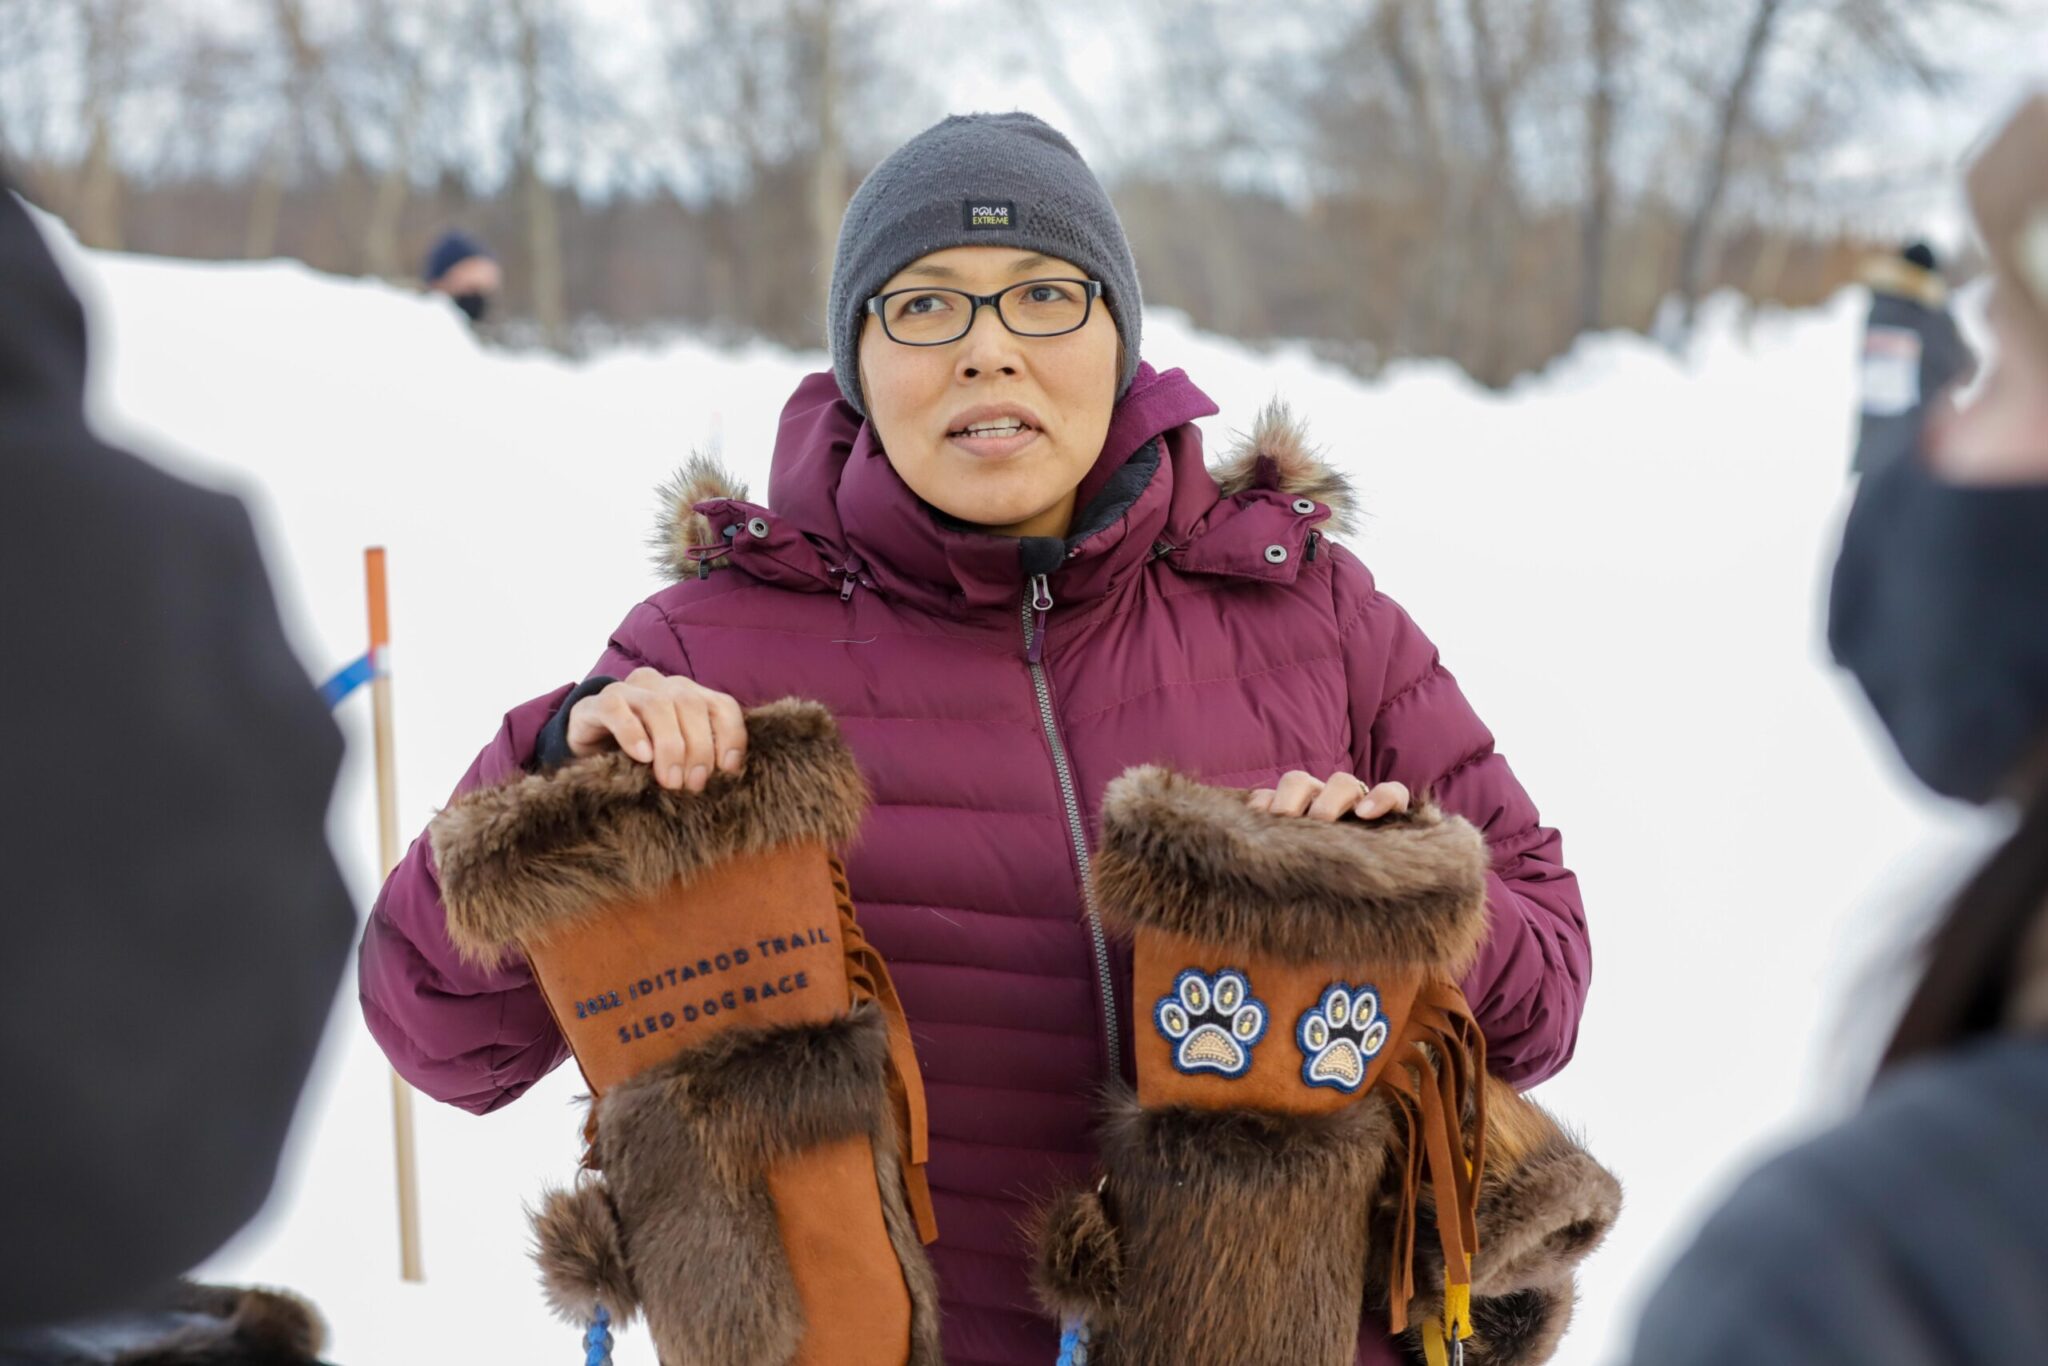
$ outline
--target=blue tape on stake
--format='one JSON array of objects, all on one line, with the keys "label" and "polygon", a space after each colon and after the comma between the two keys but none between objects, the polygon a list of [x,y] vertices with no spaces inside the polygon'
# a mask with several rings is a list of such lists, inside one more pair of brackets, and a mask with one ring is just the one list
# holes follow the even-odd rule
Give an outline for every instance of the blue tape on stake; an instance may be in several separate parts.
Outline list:
[{"label": "blue tape on stake", "polygon": [[376,675],[376,667],[371,655],[366,654],[343,667],[321,685],[320,691],[324,701],[332,709],[363,685],[372,681]]}]

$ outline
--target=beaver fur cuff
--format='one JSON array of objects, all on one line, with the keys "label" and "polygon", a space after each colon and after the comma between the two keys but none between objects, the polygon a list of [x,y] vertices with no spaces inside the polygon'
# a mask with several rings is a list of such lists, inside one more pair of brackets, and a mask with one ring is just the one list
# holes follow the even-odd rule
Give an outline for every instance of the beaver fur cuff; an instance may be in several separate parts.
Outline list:
[{"label": "beaver fur cuff", "polygon": [[1430,806],[1375,822],[1342,821],[1334,825],[1254,811],[1239,791],[1209,787],[1163,768],[1135,768],[1108,786],[1103,803],[1101,843],[1093,865],[1100,910],[1106,924],[1125,934],[1152,928],[1236,952],[1300,962],[1347,961],[1432,969],[1454,979],[1472,962],[1485,933],[1487,852],[1483,837],[1469,822]]},{"label": "beaver fur cuff", "polygon": [[747,712],[748,751],[743,779],[715,775],[702,795],[662,789],[649,768],[617,753],[592,756],[553,771],[466,793],[435,817],[429,828],[452,943],[467,961],[493,963],[520,944],[543,941],[600,905],[650,895],[729,860],[808,841],[836,850],[852,843],[870,801],[867,787],[829,711],[815,703],[785,700]]}]

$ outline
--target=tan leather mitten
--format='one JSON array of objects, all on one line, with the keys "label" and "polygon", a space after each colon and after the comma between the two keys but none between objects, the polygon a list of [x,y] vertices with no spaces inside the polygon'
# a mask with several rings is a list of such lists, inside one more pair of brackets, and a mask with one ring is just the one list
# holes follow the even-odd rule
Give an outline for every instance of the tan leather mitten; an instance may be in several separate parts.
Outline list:
[{"label": "tan leather mitten", "polygon": [[926,1138],[922,1086],[900,1007],[882,961],[860,934],[836,851],[852,841],[867,807],[866,787],[828,712],[812,703],[782,702],[749,712],[746,771],[714,778],[701,796],[661,789],[647,768],[611,753],[463,796],[430,829],[453,943],[477,962],[523,952],[592,1090],[585,1173],[572,1190],[551,1192],[535,1217],[544,1286],[557,1310],[581,1325],[602,1305],[618,1322],[644,1313],[665,1366],[937,1366],[937,1297],[923,1245],[936,1236],[922,1172]]},{"label": "tan leather mitten", "polygon": [[[1471,1280],[1485,1236],[1479,1224],[1489,1124],[1483,1039],[1455,983],[1473,960],[1485,928],[1486,844],[1473,826],[1430,808],[1376,822],[1324,823],[1251,811],[1243,791],[1210,788],[1159,769],[1137,769],[1106,793],[1095,883],[1104,923],[1133,942],[1136,990],[1131,1007],[1138,1090],[1112,1097],[1102,1134],[1102,1182],[1053,1205],[1039,1230],[1041,1296],[1056,1313],[1088,1330],[1091,1366],[1214,1366],[1246,1362],[1349,1366],[1368,1306],[1378,1304],[1400,1332],[1412,1307],[1432,1314],[1438,1342],[1472,1344]],[[1427,1221],[1431,1247],[1418,1256],[1416,1233],[1438,1208],[1455,1217]],[[1427,1266],[1432,1294],[1418,1292],[1416,1267]]]}]

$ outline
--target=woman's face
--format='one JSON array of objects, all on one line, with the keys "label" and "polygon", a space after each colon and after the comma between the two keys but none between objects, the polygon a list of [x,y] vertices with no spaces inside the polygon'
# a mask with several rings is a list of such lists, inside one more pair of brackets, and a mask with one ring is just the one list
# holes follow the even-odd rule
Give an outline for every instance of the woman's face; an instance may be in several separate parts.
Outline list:
[{"label": "woman's face", "polygon": [[1990,303],[1989,316],[1995,350],[1977,392],[1962,406],[1944,401],[1932,422],[1927,443],[1929,465],[1942,477],[1964,484],[2048,483],[2048,353],[2031,320],[2022,311],[2028,306],[2007,292],[2011,287],[2001,282]]},{"label": "woman's face", "polygon": [[[969,334],[943,346],[911,346],[892,341],[875,315],[866,315],[858,349],[863,394],[870,419],[894,470],[920,499],[956,518],[1008,536],[1061,536],[1071,525],[1077,487],[1100,456],[1115,400],[1119,368],[1118,335],[1107,307],[1097,299],[1083,328],[1055,337],[1021,337],[1009,331],[991,308],[977,309]],[[934,251],[897,273],[878,293],[930,285],[987,296],[1014,284],[1037,279],[1086,279],[1088,274],[1067,261],[1013,248],[975,246]],[[910,301],[914,310],[928,314],[965,305],[948,295]]]}]

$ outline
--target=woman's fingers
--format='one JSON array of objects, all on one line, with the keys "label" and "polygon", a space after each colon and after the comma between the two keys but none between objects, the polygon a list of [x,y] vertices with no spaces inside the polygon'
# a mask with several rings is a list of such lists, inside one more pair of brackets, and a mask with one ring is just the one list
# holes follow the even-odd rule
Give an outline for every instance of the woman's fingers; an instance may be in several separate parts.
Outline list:
[{"label": "woman's fingers", "polygon": [[673,699],[673,707],[685,745],[685,771],[684,786],[693,793],[702,792],[708,782],[715,759],[710,710],[703,696],[681,696]]},{"label": "woman's fingers", "polygon": [[1373,787],[1360,797],[1355,808],[1355,814],[1362,819],[1373,820],[1395,813],[1405,813],[1410,809],[1411,795],[1406,785],[1396,782],[1386,782]]},{"label": "woman's fingers", "polygon": [[[613,704],[604,692],[582,698],[571,710],[565,736],[571,755],[581,758],[610,748],[615,744],[613,726],[608,714]],[[625,741],[616,741],[620,748],[626,748]]]},{"label": "woman's fingers", "polygon": [[747,741],[744,713],[736,699],[724,694],[710,693],[708,697],[713,751],[717,756],[718,769],[729,775],[738,773],[744,765]]},{"label": "woman's fingers", "polygon": [[1398,781],[1369,786],[1355,775],[1341,770],[1325,781],[1298,769],[1281,776],[1275,788],[1253,790],[1246,799],[1250,809],[1278,815],[1303,816],[1332,823],[1349,815],[1370,821],[1411,808],[1410,790]]},{"label": "woman's fingers", "polygon": [[[638,762],[652,763],[655,752],[653,739],[625,696],[608,689],[598,695],[598,721],[620,749]],[[592,700],[588,699],[579,705],[579,710]],[[572,712],[572,729],[576,718]],[[570,746],[575,749],[574,735]]]},{"label": "woman's fingers", "polygon": [[679,790],[684,786],[688,748],[674,698],[665,693],[635,689],[627,692],[628,703],[648,732],[654,747],[653,769],[657,782],[672,790]]},{"label": "woman's fingers", "polygon": [[1312,819],[1333,822],[1359,808],[1369,795],[1366,784],[1351,773],[1339,772],[1329,778],[1305,814]]},{"label": "woman's fingers", "polygon": [[627,693],[615,685],[583,699],[571,711],[565,739],[573,756],[582,757],[616,748],[642,763],[650,763],[654,756],[653,744],[645,727],[633,709]]},{"label": "woman's fingers", "polygon": [[570,715],[567,739],[572,753],[580,757],[613,747],[651,768],[658,783],[672,790],[704,791],[714,770],[735,775],[744,765],[747,747],[745,713],[736,698],[704,688],[689,679],[664,676],[645,666],[578,703]]},{"label": "woman's fingers", "polygon": [[1274,799],[1270,809],[1276,815],[1301,816],[1307,812],[1311,804],[1323,791],[1324,783],[1308,772],[1296,770],[1284,774],[1276,786]]}]

